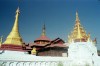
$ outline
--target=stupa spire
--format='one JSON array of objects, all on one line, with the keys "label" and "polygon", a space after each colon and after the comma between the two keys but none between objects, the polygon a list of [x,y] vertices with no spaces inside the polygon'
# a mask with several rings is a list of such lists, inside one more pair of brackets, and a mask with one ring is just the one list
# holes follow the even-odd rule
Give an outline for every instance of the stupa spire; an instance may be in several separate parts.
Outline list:
[{"label": "stupa spire", "polygon": [[19,7],[18,8],[16,11],[16,15],[15,18],[16,16],[15,21],[12,31],[18,31],[18,20],[20,12]]},{"label": "stupa spire", "polygon": [[40,35],[45,36],[46,36],[46,28],[44,23],[42,30],[42,34]]},{"label": "stupa spire", "polygon": [[76,21],[80,21],[78,15],[78,11],[76,11]]},{"label": "stupa spire", "polygon": [[78,35],[77,33],[77,38],[81,39],[82,37],[81,32],[81,28],[80,30],[81,26],[80,21],[78,16],[78,12],[76,10],[76,23],[74,28],[74,30],[76,26],[77,27],[77,31]]},{"label": "stupa spire", "polygon": [[15,21],[13,26],[12,30],[6,39],[7,40],[3,43],[6,44],[11,44],[18,45],[22,45],[23,42],[21,37],[19,33],[18,24],[18,20],[20,12],[19,7],[18,8],[16,11]]},{"label": "stupa spire", "polygon": [[80,42],[83,41],[87,41],[89,39],[87,38],[91,38],[86,34],[86,32],[82,26],[79,19],[78,12],[76,12],[76,18],[75,22],[76,20],[74,28],[70,35],[68,37],[68,41],[69,43],[73,41],[72,40]]}]

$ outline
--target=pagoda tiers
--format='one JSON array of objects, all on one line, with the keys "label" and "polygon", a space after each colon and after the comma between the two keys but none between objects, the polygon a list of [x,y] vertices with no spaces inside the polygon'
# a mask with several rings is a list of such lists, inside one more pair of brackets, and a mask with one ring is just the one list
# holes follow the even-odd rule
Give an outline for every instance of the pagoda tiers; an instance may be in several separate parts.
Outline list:
[{"label": "pagoda tiers", "polygon": [[22,50],[23,46],[23,42],[18,29],[18,20],[20,12],[19,7],[16,11],[16,15],[14,25],[11,32],[10,33],[7,37],[5,41],[1,46],[1,49],[6,50],[6,49],[9,50]]},{"label": "pagoda tiers", "polygon": [[50,43],[51,40],[46,36],[46,31],[45,24],[44,24],[42,29],[42,33],[40,37],[35,40],[34,43],[39,44],[46,44]]},{"label": "pagoda tiers", "polygon": [[89,40],[90,38],[90,34],[87,35],[85,30],[84,29],[81,24],[78,16],[78,12],[76,12],[76,22],[73,30],[69,36],[68,37],[68,43],[71,43],[72,41],[77,42],[85,42]]}]

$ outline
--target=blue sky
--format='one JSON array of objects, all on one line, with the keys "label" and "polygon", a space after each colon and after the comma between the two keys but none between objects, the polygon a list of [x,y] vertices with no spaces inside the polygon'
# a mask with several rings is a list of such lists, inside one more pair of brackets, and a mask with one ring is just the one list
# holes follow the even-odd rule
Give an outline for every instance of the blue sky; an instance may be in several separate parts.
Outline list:
[{"label": "blue sky", "polygon": [[59,37],[66,41],[67,41],[67,37],[73,29],[75,22],[75,14],[77,10],[79,15],[79,16],[82,26],[85,28],[86,32],[91,34],[91,39],[97,38],[98,43],[97,45],[99,50],[100,46],[100,29],[99,31],[100,25],[100,1],[98,0],[65,0],[0,0],[0,36],[3,35],[5,40],[7,36],[11,30],[12,27],[15,19],[15,12],[18,6],[19,6],[20,10],[19,25],[19,30],[21,35],[23,39],[26,43],[32,42],[41,35],[41,34],[42,27],[45,21],[46,26],[46,32],[47,36],[51,39],[55,39],[55,38]]}]

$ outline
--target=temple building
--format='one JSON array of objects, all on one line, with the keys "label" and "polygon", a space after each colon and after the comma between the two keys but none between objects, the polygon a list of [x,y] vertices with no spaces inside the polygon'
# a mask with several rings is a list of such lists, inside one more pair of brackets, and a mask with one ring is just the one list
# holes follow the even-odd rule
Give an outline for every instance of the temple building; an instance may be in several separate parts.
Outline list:
[{"label": "temple building", "polygon": [[[49,39],[46,35],[46,28],[44,23],[42,30],[41,36],[35,40],[33,41],[35,42],[29,43],[30,44],[26,45],[26,49],[29,53],[30,54],[33,48],[34,48],[35,46],[36,50],[37,51],[42,48],[46,45],[50,43],[51,39]],[[37,54],[38,53],[36,53],[36,54]]]},{"label": "temple building", "polygon": [[[64,52],[67,57],[67,53],[66,52],[68,48],[69,47],[63,44],[65,43],[64,40],[60,39],[62,38],[57,38],[53,40],[49,39],[46,35],[46,28],[44,23],[42,30],[42,33],[40,37],[35,40],[34,43],[30,43],[27,45],[26,46],[26,50],[27,50],[29,54],[35,54],[31,52],[34,50],[35,47],[36,49],[35,48],[36,53],[34,53],[38,56],[64,56]],[[58,53],[58,51],[59,51],[59,52]]]},{"label": "temple building", "polygon": [[72,41],[77,42],[85,42],[89,40],[90,40],[90,34],[86,34],[86,32],[82,26],[80,22],[80,20],[78,16],[78,12],[76,12],[76,20],[74,28],[70,35],[68,35],[68,43],[71,43]]},{"label": "temple building", "polygon": [[21,36],[20,35],[18,25],[18,20],[20,12],[19,7],[16,11],[16,15],[14,24],[12,29],[10,33],[7,37],[3,44],[2,43],[1,49],[5,49],[4,50],[6,49],[11,50],[23,50],[24,43]]},{"label": "temple building", "polygon": [[[48,44],[44,46],[44,47],[39,50],[38,51],[38,55],[41,56],[53,56],[53,57],[55,56],[58,57],[56,56],[61,57],[66,56],[67,58],[68,53],[67,55],[68,47],[69,46],[65,45],[65,43],[62,39],[58,38],[57,38],[53,40]],[[58,53],[58,51],[59,51],[59,52]]]}]

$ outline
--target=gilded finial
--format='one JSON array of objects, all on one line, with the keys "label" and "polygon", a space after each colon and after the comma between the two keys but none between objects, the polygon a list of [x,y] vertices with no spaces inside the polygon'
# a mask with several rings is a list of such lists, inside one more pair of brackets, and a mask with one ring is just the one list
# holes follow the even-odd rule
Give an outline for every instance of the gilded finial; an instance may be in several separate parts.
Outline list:
[{"label": "gilded finial", "polygon": [[20,13],[19,6],[16,11],[16,13]]},{"label": "gilded finial", "polygon": [[78,15],[78,11],[76,11],[76,21],[80,21]]}]

